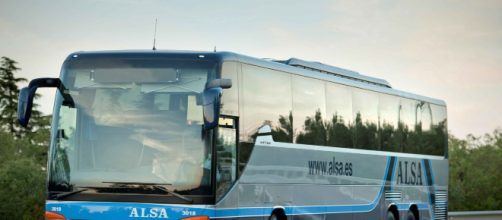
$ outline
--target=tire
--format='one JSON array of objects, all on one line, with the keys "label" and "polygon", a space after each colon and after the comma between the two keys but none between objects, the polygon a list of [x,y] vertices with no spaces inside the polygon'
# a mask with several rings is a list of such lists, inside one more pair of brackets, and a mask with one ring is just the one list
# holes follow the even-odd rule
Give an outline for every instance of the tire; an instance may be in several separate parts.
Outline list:
[{"label": "tire", "polygon": [[386,220],[396,220],[396,219],[393,212],[389,211],[387,213]]},{"label": "tire", "polygon": [[279,212],[280,213],[274,212],[269,218],[268,216],[268,220],[287,220],[286,216],[283,213]]},{"label": "tire", "polygon": [[406,220],[416,220],[416,218],[413,212],[412,211],[408,211],[407,213]]}]

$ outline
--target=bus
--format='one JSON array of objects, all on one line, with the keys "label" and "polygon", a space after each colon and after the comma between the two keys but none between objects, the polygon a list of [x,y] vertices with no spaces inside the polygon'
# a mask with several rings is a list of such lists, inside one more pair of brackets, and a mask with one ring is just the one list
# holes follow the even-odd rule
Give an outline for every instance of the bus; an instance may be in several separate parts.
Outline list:
[{"label": "bus", "polygon": [[335,66],[293,58],[286,60],[259,59],[231,52],[145,51],[115,51],[77,52],[69,55],[62,66],[60,78],[35,78],[19,93],[18,120],[22,126],[28,125],[36,89],[42,87],[56,88],[47,171],[46,219],[172,219],[198,220],[219,219],[259,219],[282,220],[313,219],[355,219],[418,220],[447,219],[448,163],[446,105],[444,101],[394,89],[387,81]]}]

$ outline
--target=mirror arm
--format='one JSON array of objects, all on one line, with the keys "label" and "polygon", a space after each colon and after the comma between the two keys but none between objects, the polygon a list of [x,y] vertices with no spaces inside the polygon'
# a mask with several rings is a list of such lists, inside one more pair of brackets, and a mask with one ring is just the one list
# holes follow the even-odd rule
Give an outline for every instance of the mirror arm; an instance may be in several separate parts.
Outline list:
[{"label": "mirror arm", "polygon": [[69,93],[69,89],[68,91],[65,86],[61,83],[57,90],[59,90],[61,95],[63,96],[63,100],[62,105],[67,106],[71,108],[75,108],[75,104],[73,99]]},{"label": "mirror arm", "polygon": [[73,99],[68,93],[68,91],[59,78],[36,78],[38,79],[33,79],[29,84],[29,88],[33,93],[34,94],[38,88],[41,88],[54,87],[58,89],[63,97],[63,105],[68,106],[73,109],[75,106]]}]

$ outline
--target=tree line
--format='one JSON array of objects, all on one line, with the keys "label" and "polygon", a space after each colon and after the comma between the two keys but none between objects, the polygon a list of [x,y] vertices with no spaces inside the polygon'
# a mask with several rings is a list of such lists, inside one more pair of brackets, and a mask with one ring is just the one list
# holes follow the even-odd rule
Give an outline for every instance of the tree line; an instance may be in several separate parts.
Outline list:
[{"label": "tree line", "polygon": [[49,141],[50,116],[44,116],[37,108],[35,104],[30,124],[26,129],[18,125],[16,116],[19,90],[18,84],[28,81],[21,77],[16,77],[16,74],[20,69],[15,61],[7,57],[1,57],[0,62],[0,215],[2,219],[42,219],[45,211],[45,187],[46,175],[47,153]]},{"label": "tree line", "polygon": [[[20,127],[17,122],[16,115],[19,90],[18,84],[28,80],[15,75],[20,69],[17,62],[7,57],[1,57],[0,62],[0,216],[12,219],[42,219],[45,210],[46,186],[46,170],[50,131],[50,115],[43,115],[35,104],[29,126],[25,128]],[[449,211],[472,210],[502,210],[502,185],[500,181],[502,174],[498,169],[502,166],[502,130],[496,129],[493,133],[478,137],[470,135],[463,140],[450,135],[448,140],[449,146]],[[304,122],[305,131],[295,134],[293,127],[293,119],[291,114],[279,117],[279,127],[274,128],[272,132],[277,141],[292,142],[331,146],[377,146],[385,151],[386,146],[398,146],[400,148],[388,151],[399,151],[407,147],[424,147],[442,144],[427,142],[439,139],[436,137],[444,135],[445,123],[440,123],[426,132],[420,130],[422,126],[418,125],[413,129],[409,129],[404,125],[399,123],[397,127],[387,124],[380,125],[364,123],[358,115],[355,122],[349,125],[340,117],[335,115],[328,121],[323,121],[319,111]],[[406,140],[406,145],[401,144]]]},{"label": "tree line", "polygon": [[469,135],[464,139],[460,139],[450,135],[449,140],[449,210],[459,211],[482,210],[502,210],[502,173],[500,169],[502,168],[502,129],[499,128],[494,130],[491,134],[486,134],[482,136],[477,136]]}]

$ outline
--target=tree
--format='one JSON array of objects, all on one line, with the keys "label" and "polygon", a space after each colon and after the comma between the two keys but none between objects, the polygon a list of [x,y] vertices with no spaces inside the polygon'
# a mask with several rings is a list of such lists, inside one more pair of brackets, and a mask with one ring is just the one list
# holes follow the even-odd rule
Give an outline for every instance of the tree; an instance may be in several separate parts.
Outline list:
[{"label": "tree", "polygon": [[502,185],[499,183],[502,178],[502,172],[499,170],[502,164],[502,130],[498,129],[491,134],[485,134],[483,138],[470,135],[464,140],[458,139],[452,136],[449,139],[449,211],[498,210],[502,209]]},{"label": "tree", "polygon": [[28,81],[24,78],[17,78],[13,75],[17,71],[21,69],[16,66],[17,62],[7,57],[1,57],[0,64],[0,117],[1,127],[11,133],[19,136],[20,129],[17,123],[16,116],[19,90],[17,86],[17,83]]},{"label": "tree", "polygon": [[12,219],[41,219],[44,213],[45,187],[45,180],[46,175],[44,169],[47,163],[47,153],[49,136],[50,120],[51,116],[43,116],[41,112],[37,110],[37,105],[33,105],[32,119],[29,128],[23,128],[17,124],[17,108],[19,89],[17,84],[21,82],[25,82],[26,78],[17,78],[14,74],[21,68],[17,67],[17,62],[7,57],[1,57],[0,62],[0,217]]}]

